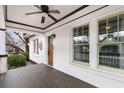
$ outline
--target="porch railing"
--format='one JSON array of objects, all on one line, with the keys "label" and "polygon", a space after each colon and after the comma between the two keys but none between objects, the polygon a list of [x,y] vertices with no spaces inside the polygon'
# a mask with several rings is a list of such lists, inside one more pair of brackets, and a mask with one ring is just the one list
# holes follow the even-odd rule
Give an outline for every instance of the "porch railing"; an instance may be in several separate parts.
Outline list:
[{"label": "porch railing", "polygon": [[120,66],[119,67],[120,61],[120,54],[116,53],[99,53],[99,64],[102,65],[109,66],[110,67],[119,68]]}]

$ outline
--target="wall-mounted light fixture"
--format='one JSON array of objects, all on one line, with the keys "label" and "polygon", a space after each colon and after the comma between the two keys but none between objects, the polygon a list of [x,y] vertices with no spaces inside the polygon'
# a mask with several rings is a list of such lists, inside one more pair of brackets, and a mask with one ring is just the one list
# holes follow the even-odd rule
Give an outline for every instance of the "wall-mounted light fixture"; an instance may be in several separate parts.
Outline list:
[{"label": "wall-mounted light fixture", "polygon": [[57,35],[54,34],[50,35],[50,39],[54,39],[56,36]]}]

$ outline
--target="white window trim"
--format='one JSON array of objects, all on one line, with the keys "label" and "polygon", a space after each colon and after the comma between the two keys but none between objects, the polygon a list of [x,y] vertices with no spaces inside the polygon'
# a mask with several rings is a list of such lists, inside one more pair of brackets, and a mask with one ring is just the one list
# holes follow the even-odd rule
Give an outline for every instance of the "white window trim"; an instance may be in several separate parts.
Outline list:
[{"label": "white window trim", "polygon": [[[113,75],[116,75],[120,77],[124,77],[124,69],[118,69],[119,68],[107,67],[107,66],[102,66],[102,65],[99,65],[99,46],[100,44],[108,44],[108,43],[99,43],[99,41],[98,41],[98,44],[97,45],[98,47],[97,48],[98,48],[98,56],[97,57],[98,57],[98,63],[97,64],[98,64],[97,69],[99,71],[103,72],[103,73],[107,73],[107,74],[113,74]],[[98,24],[98,26],[99,26],[99,21],[104,20],[117,16],[118,17],[120,15],[124,14],[124,11],[112,14],[101,18],[100,19],[96,20]],[[99,29],[97,30],[97,34],[98,36],[97,37],[98,37],[98,40],[99,40]],[[116,42],[116,45],[117,43],[124,43],[124,42]],[[115,42],[112,42],[112,43],[115,43]],[[117,26],[119,25],[117,24]],[[117,27],[118,30],[118,27]],[[118,21],[118,20],[117,20]],[[99,28],[99,27],[98,27]]]},{"label": "white window trim", "polygon": [[[73,29],[78,27],[88,25],[89,29],[90,27],[90,26],[89,22],[86,23],[82,24],[71,27],[70,32],[70,36],[71,40],[70,38],[71,45],[70,43],[71,48],[70,46],[71,51],[70,54],[71,55],[70,60],[71,58],[70,64],[77,66],[83,67],[86,68],[90,68],[89,63],[90,65],[90,59],[88,63],[87,63],[84,61],[78,61],[74,60],[74,55],[73,44],[74,46],[73,41]],[[90,43],[88,43],[89,47],[90,49]],[[88,34],[89,36],[89,32],[88,30]],[[90,55],[90,50],[89,53]],[[88,39],[89,39],[89,38],[88,37]],[[90,41],[89,40],[89,42],[90,42]],[[82,43],[82,45],[83,45],[83,44]]]}]

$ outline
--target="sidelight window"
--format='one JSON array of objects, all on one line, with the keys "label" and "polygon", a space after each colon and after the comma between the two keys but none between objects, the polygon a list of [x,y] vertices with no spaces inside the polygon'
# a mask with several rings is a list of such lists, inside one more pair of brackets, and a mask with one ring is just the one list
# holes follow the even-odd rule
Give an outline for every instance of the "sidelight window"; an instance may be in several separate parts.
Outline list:
[{"label": "sidelight window", "polygon": [[38,46],[39,44],[39,40],[38,39],[34,39],[33,44],[34,42],[34,52],[33,50],[34,54],[39,54],[39,50]]}]

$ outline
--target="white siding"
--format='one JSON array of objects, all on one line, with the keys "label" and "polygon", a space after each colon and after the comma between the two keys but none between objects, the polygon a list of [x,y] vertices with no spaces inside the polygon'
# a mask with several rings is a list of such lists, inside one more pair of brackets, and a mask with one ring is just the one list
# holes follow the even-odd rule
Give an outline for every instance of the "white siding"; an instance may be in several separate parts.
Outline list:
[{"label": "white siding", "polygon": [[[45,44],[45,36],[41,35],[39,36],[32,37],[29,41],[29,46],[30,46],[29,50],[30,54],[29,56],[30,60],[31,60],[37,63],[42,63],[46,62],[46,58],[45,53],[46,48],[47,48]],[[39,54],[34,54],[34,50],[33,52],[34,46],[33,47],[34,43],[33,45],[34,41],[33,43],[34,39],[38,39],[37,38],[39,39],[39,44],[42,40],[43,48],[41,51],[39,47]]]},{"label": "white siding", "polygon": [[4,6],[0,5],[0,27],[1,29],[5,29],[5,25],[4,16],[3,7]]}]

